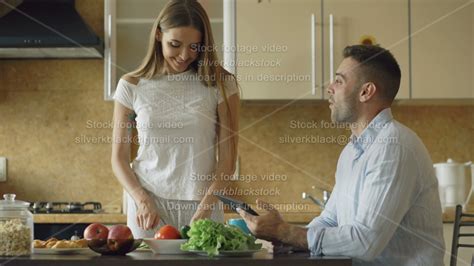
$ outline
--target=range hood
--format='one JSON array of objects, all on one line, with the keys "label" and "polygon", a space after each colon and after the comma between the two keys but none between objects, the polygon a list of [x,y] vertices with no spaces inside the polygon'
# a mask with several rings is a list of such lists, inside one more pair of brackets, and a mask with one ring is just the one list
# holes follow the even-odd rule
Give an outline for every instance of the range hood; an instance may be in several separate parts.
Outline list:
[{"label": "range hood", "polygon": [[103,41],[98,37],[94,33],[84,21],[75,9],[75,0],[2,0],[0,3],[0,13],[0,58],[8,59],[21,58],[103,58]]}]

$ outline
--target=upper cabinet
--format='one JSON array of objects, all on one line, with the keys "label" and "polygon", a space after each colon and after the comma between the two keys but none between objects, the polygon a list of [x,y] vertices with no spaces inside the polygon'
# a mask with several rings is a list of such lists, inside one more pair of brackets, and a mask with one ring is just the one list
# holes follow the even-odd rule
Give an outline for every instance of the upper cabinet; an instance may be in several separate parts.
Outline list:
[{"label": "upper cabinet", "polygon": [[321,65],[320,28],[321,5],[319,0],[265,0],[260,2],[256,0],[238,0],[236,12],[237,43],[236,47],[237,57],[236,70],[242,91],[242,99],[249,100],[290,99],[322,99]]},{"label": "upper cabinet", "polygon": [[[168,0],[105,0],[105,27],[106,31],[105,68],[105,100],[111,100],[115,91],[116,86],[120,77],[127,73],[136,69],[140,64],[146,53],[153,24]],[[223,0],[203,0],[198,2],[200,2],[206,10],[210,18],[213,35],[217,48],[222,47],[223,41]],[[222,60],[222,49],[217,49],[219,58]]]},{"label": "upper cabinet", "polygon": [[[368,38],[392,51],[402,67],[402,84],[397,98],[404,99],[409,98],[409,81],[408,0],[357,0],[324,0],[320,1],[308,0],[278,0],[266,1],[242,0],[237,2],[237,46],[242,49],[238,52],[238,63],[237,72],[243,92],[243,99],[251,100],[258,99],[327,99],[327,93],[325,89],[334,76],[335,71],[342,60],[342,50],[348,45],[357,44]],[[283,51],[267,51],[265,47],[285,48]]]},{"label": "upper cabinet", "polygon": [[413,68],[412,99],[459,99],[474,98],[474,2],[469,0],[411,0],[412,26],[412,62]]},{"label": "upper cabinet", "polygon": [[[399,91],[397,95],[397,99],[409,99],[409,78],[410,74],[409,63],[409,25],[408,0],[324,0],[323,41],[325,42],[324,49],[324,71],[323,80],[326,85],[334,78],[334,74],[339,64],[343,59],[343,50],[346,46],[351,45],[365,43],[373,43],[391,51],[401,67],[402,76]],[[326,90],[324,99],[328,97]]]},{"label": "upper cabinet", "polygon": [[[326,90],[343,58],[342,51],[348,45],[372,42],[390,50],[399,62],[402,72],[401,83],[397,99],[474,99],[474,5],[472,0],[261,0],[199,0],[209,14],[220,61],[226,56],[226,67],[235,70],[242,89],[242,100],[273,100],[328,99]],[[146,52],[152,25],[167,0],[105,0],[106,43],[105,56],[105,99],[111,99],[119,78],[139,65]],[[225,25],[226,27],[226,49],[223,49]]]}]

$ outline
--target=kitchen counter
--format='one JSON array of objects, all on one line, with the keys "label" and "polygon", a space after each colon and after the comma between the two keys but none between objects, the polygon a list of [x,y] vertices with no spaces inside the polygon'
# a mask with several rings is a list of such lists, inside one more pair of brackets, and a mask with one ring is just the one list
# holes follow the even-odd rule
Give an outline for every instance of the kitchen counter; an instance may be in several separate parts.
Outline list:
[{"label": "kitchen counter", "polygon": [[139,265],[168,265],[172,266],[213,265],[224,265],[228,266],[239,265],[244,265],[248,266],[255,265],[261,266],[266,265],[285,266],[289,265],[298,266],[310,265],[312,266],[316,265],[347,266],[352,265],[352,260],[347,257],[312,257],[307,253],[303,253],[283,254],[275,255],[263,251],[254,254],[252,257],[227,257],[209,258],[206,256],[201,256],[192,254],[178,255],[164,255],[154,254],[150,252],[134,252],[130,253],[126,256],[112,256],[88,255],[33,255],[30,257],[20,257],[14,258],[0,257],[0,265],[16,266],[31,265],[39,266],[70,265],[106,266],[111,265],[124,265],[128,266]]},{"label": "kitchen counter", "polygon": [[56,224],[61,223],[59,224],[80,223],[92,223],[115,224],[126,224],[126,215],[119,213],[98,213],[96,214],[34,214],[34,223],[49,224]]},{"label": "kitchen counter", "polygon": [[[318,212],[283,212],[281,214],[284,220],[289,223],[298,224],[305,224],[305,225],[312,221],[315,217],[319,216],[321,214]],[[227,221],[228,219],[237,218],[241,218],[239,214],[238,214],[234,212],[232,213],[225,213],[224,216],[224,220]]]},{"label": "kitchen counter", "polygon": [[[126,214],[115,213],[117,214],[34,214],[34,223],[50,224],[55,223],[94,223],[94,222],[106,224],[126,224]],[[295,224],[307,224],[314,218],[320,215],[320,212],[283,212],[282,215],[285,221]],[[454,210],[447,209],[443,214],[443,223],[452,223],[454,220]],[[225,222],[226,220],[234,218],[240,218],[239,214],[232,212],[226,213],[224,215]],[[467,220],[474,221],[474,218],[464,218]]]},{"label": "kitchen counter", "polygon": [[[34,223],[48,224],[67,223],[92,223],[115,224],[126,224],[126,215],[118,213],[114,214],[108,213],[110,214],[34,214]],[[285,220],[291,223],[300,224],[305,224],[309,223],[312,219],[320,214],[319,212],[285,212],[281,214]],[[236,218],[241,218],[238,214],[234,212],[226,212],[224,216],[225,222],[229,219]]]},{"label": "kitchen counter", "polygon": [[[443,213],[443,223],[453,223],[455,218],[455,208],[453,207],[446,207]],[[470,217],[464,217],[463,216],[462,221],[469,221],[474,222],[474,218]],[[474,213],[474,209],[470,209],[466,212],[470,213]],[[467,211],[462,211],[465,212]]]}]

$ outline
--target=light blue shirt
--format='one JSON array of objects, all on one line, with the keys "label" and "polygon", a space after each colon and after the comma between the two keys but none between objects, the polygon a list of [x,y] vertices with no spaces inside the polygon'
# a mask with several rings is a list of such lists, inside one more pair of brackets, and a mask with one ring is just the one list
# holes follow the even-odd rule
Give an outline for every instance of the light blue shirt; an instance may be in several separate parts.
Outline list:
[{"label": "light blue shirt", "polygon": [[438,191],[438,184],[429,154],[419,137],[411,130],[393,119],[390,108],[386,108],[377,115],[359,137],[352,136],[350,142],[341,153],[337,166],[335,187],[324,211],[308,225],[307,241],[312,255],[333,255],[348,256],[354,258],[353,265],[408,265],[427,265],[432,266],[443,265],[444,247],[441,206]]}]

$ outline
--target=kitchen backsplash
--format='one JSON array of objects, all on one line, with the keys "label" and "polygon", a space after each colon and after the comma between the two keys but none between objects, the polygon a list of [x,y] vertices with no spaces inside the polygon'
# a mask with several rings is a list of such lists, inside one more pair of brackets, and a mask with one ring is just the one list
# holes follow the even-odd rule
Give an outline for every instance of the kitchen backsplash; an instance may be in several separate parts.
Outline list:
[{"label": "kitchen backsplash", "polygon": [[[0,194],[13,191],[21,199],[31,201],[40,200],[63,201],[100,201],[106,206],[121,206],[122,189],[113,175],[110,164],[111,147],[110,143],[113,103],[103,101],[103,60],[2,60],[0,66],[0,155],[8,158],[9,177],[7,183],[0,183]],[[302,205],[296,206],[291,204],[303,202],[300,195],[304,191],[320,197],[322,192],[317,188],[330,189],[333,185],[337,159],[350,133],[347,129],[335,127],[330,121],[330,113],[327,103],[323,102],[299,103],[287,106],[283,103],[264,104],[244,103],[241,110],[241,125],[240,152],[241,176],[229,192],[250,201],[260,197],[274,203],[281,203],[281,208],[290,211],[300,211]],[[473,160],[474,106],[426,106],[396,105],[393,109],[394,117],[414,130],[423,140],[435,162],[445,161],[448,156],[459,161]],[[103,37],[103,3],[93,0],[77,1],[77,8],[98,35]]]}]

